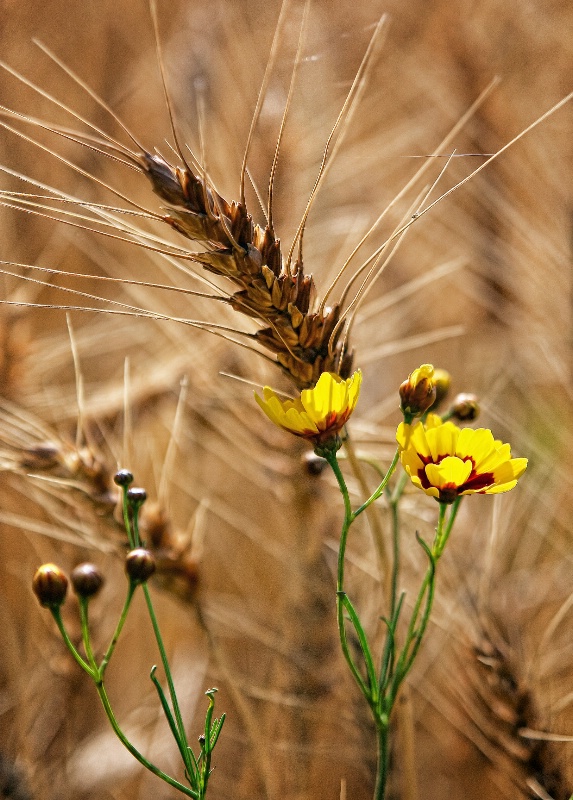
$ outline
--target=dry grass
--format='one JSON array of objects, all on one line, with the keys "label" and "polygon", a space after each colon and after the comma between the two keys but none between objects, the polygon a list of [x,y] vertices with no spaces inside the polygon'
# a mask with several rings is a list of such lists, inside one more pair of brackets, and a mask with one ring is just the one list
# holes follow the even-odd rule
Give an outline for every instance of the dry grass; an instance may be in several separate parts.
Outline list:
[{"label": "dry grass", "polygon": [[[252,401],[252,388],[222,374],[289,387],[274,366],[201,328],[168,321],[166,317],[213,321],[251,333],[257,330],[224,303],[140,285],[51,275],[5,266],[22,277],[2,276],[3,298],[19,303],[119,307],[60,291],[58,285],[152,311],[157,318],[71,312],[18,306],[0,306],[0,543],[1,751],[25,776],[35,798],[130,800],[173,796],[126,757],[108,729],[89,682],[67,658],[47,616],[39,611],[28,585],[40,562],[58,560],[66,569],[89,557],[103,566],[108,583],[94,610],[95,642],[106,642],[122,603],[121,539],[108,480],[118,466],[131,467],[151,498],[145,521],[163,559],[156,594],[190,728],[199,734],[204,689],[219,685],[218,706],[229,714],[216,758],[211,798],[338,798],[342,779],[351,800],[370,797],[375,753],[369,719],[337,649],[332,573],[341,512],[332,480],[306,474],[301,446],[267,425]],[[396,416],[395,387],[412,368],[427,360],[451,370],[457,388],[483,396],[484,422],[532,462],[520,489],[499,501],[478,497],[466,505],[440,573],[432,633],[410,680],[407,711],[400,714],[402,755],[413,738],[415,769],[395,755],[392,796],[403,799],[568,797],[573,785],[571,743],[533,746],[522,729],[572,734],[571,481],[567,466],[572,434],[570,262],[571,109],[568,105],[413,226],[358,313],[351,333],[356,365],[363,368],[365,389],[351,429],[357,450],[389,458]],[[325,143],[381,11],[389,11],[390,24],[364,93],[313,209],[304,237],[304,261],[321,297],[359,239],[418,168],[453,126],[497,73],[502,80],[452,143],[459,153],[493,153],[571,90],[571,5],[562,1],[510,8],[506,2],[363,5],[340,0],[314,3],[276,176],[274,226],[288,250],[316,176]],[[114,137],[123,134],[109,117],[29,41],[37,35],[104,98],[146,147],[171,160],[170,133],[146,2],[58,0],[44,7],[1,0],[2,58]],[[216,2],[172,3],[158,10],[166,67],[180,138],[206,158],[213,182],[226,200],[237,199],[243,150],[279,11],[278,4]],[[205,272],[137,247],[6,208],[0,216],[3,259],[81,274],[157,283],[213,294]],[[109,673],[110,693],[125,728],[166,767],[175,763],[147,673],[153,660],[144,609],[137,604]],[[248,165],[255,185],[265,191],[296,49],[301,6],[291,5]],[[117,199],[65,165],[6,130],[0,138],[2,164],[83,200],[114,204]],[[10,121],[154,213],[163,206],[140,174],[47,133]],[[366,521],[349,544],[351,590],[374,632],[384,593],[372,538]],[[69,117],[6,73],[2,75],[0,103],[21,112],[69,127]],[[404,538],[431,527],[433,507],[408,494],[404,512]],[[414,192],[391,215],[351,266],[354,271],[409,212]],[[439,188],[444,191],[482,162],[472,156],[453,159]],[[424,565],[415,545],[405,551],[402,584],[407,588]],[[38,192],[7,173],[3,190]],[[247,181],[247,204],[260,223],[256,194]],[[156,223],[148,229],[179,246],[182,241]],[[434,181],[446,159],[435,159],[425,180]],[[71,631],[79,633],[72,601],[65,612]]]}]

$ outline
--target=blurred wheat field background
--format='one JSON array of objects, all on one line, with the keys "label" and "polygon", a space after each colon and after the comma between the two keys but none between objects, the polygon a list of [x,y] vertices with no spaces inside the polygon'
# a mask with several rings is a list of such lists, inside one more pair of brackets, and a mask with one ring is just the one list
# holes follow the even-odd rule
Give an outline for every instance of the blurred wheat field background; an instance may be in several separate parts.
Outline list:
[{"label": "blurred wheat field background", "polygon": [[[93,687],[66,654],[51,618],[39,609],[29,584],[38,564],[53,560],[67,569],[88,558],[102,566],[107,582],[92,611],[95,641],[105,647],[123,603],[122,542],[111,478],[117,467],[129,467],[148,494],[145,523],[162,567],[153,587],[189,729],[201,733],[205,689],[219,687],[218,708],[229,715],[215,757],[211,798],[370,798],[376,756],[370,720],[338,650],[334,601],[336,549],[342,512],[331,476],[309,474],[303,445],[267,425],[252,399],[252,387],[226,375],[287,388],[281,374],[250,351],[168,317],[213,321],[254,331],[223,303],[139,285],[50,275],[1,263],[2,298],[17,303],[122,308],[59,290],[58,285],[153,311],[158,318],[71,311],[0,305],[0,649],[0,767],[7,797],[141,800],[176,796],[123,752],[99,707]],[[572,109],[567,105],[413,225],[358,315],[352,334],[355,362],[364,372],[364,390],[351,426],[356,450],[390,461],[398,416],[396,388],[412,368],[429,361],[452,372],[455,391],[474,391],[482,398],[482,422],[531,462],[518,493],[467,502],[440,571],[432,627],[403,697],[392,765],[392,799],[568,798],[573,790],[573,744],[532,738],[542,731],[558,739],[573,735],[572,556],[570,451],[572,443],[571,317]],[[572,4],[564,2],[524,3],[357,3],[314,0],[275,185],[275,228],[287,250],[303,213],[328,136],[380,15],[388,12],[387,29],[364,93],[310,217],[305,236],[305,265],[322,293],[370,225],[497,74],[501,79],[445,153],[493,153],[569,92],[573,84]],[[111,135],[126,139],[116,123],[30,40],[36,36],[105,99],[145,146],[169,156],[170,129],[147,2],[56,0],[42,5],[1,0],[2,60]],[[222,196],[238,200],[239,168],[280,9],[279,2],[159,2],[160,39],[180,138],[198,152],[202,134],[209,173]],[[3,261],[205,291],[206,272],[186,270],[155,253],[11,208],[6,197],[0,218]],[[148,673],[156,658],[143,605],[136,604],[109,671],[109,692],[123,726],[143,750],[169,770],[177,763]],[[38,193],[38,182],[91,202],[116,204],[116,197],[6,128],[0,137],[1,190]],[[297,46],[302,4],[289,4],[276,62],[248,165],[255,185],[265,191]],[[146,208],[160,212],[161,203],[142,176],[74,143],[12,118],[5,123],[36,139]],[[350,537],[349,587],[374,634],[385,590],[367,521]],[[62,126],[79,127],[65,112],[5,71],[0,84],[1,105]],[[407,590],[424,567],[413,531],[430,532],[432,503],[411,495],[405,504],[403,586]],[[439,191],[454,185],[484,159],[462,154],[449,165]],[[79,636],[76,608],[68,600],[65,622]],[[388,227],[373,236],[357,265],[384,240]],[[251,185],[246,198],[253,216],[260,210]],[[392,226],[406,214],[414,194],[397,209]],[[439,158],[428,181],[434,181],[447,159]],[[353,500],[364,491],[354,479]]]}]

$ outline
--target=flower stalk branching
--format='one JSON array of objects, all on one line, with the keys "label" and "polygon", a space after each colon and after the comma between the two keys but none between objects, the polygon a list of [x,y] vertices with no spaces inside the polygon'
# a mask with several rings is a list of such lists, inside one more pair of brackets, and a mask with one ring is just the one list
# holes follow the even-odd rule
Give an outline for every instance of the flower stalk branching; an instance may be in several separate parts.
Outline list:
[{"label": "flower stalk branching", "polygon": [[[124,469],[116,474],[116,484],[122,488],[122,514],[130,550],[126,559],[126,571],[128,582],[126,598],[111,640],[102,658],[98,661],[90,635],[89,604],[103,582],[102,576],[94,582],[93,574],[97,568],[84,564],[75,582],[72,572],[72,582],[78,597],[84,658],[73,644],[64,624],[61,611],[67,586],[67,579],[55,565],[45,565],[37,571],[34,581],[34,589],[41,603],[49,608],[66,646],[77,663],[92,680],[112,729],[125,748],[149,771],[182,794],[195,800],[204,800],[212,771],[211,758],[225,719],[225,713],[219,718],[214,718],[215,688],[207,690],[208,703],[203,734],[199,737],[200,751],[195,755],[189,743],[165,647],[147,582],[156,567],[153,555],[144,548],[139,528],[139,512],[146,498],[144,490],[129,487],[134,477]],[[105,675],[129,612],[133,597],[140,586],[143,593],[159,653],[167,686],[166,693],[157,675],[157,666],[152,666],[150,678],[157,692],[164,715],[181,757],[186,784],[164,772],[139,751],[122,730],[114,713],[105,685]],[[86,575],[91,578],[91,585],[86,579]]]}]

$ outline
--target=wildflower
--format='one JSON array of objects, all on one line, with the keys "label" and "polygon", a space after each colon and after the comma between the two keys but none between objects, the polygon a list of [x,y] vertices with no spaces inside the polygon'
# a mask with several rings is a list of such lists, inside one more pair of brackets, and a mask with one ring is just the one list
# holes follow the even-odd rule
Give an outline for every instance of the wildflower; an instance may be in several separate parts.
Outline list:
[{"label": "wildflower", "polygon": [[412,372],[406,381],[401,384],[399,391],[401,402],[401,409],[407,421],[411,421],[411,419],[422,414],[432,406],[436,400],[436,387],[434,379],[434,369],[432,365],[426,363]]},{"label": "wildflower", "polygon": [[270,387],[263,387],[264,400],[255,394],[258,404],[271,421],[281,428],[314,443],[316,452],[320,455],[325,451],[338,449],[340,445],[339,433],[353,412],[359,397],[362,376],[359,369],[351,377],[345,380],[336,374],[328,372],[322,373],[314,389],[303,390],[297,399],[281,401]]},{"label": "wildflower", "polygon": [[397,440],[401,450],[401,463],[414,484],[441,503],[451,503],[460,496],[473,493],[488,494],[502,493],[511,490],[527,467],[527,458],[511,458],[510,445],[494,439],[492,432],[484,428],[475,430],[467,428],[461,429],[451,422],[443,423],[438,415],[429,415],[425,424],[419,423],[413,426],[403,423],[398,426]]}]

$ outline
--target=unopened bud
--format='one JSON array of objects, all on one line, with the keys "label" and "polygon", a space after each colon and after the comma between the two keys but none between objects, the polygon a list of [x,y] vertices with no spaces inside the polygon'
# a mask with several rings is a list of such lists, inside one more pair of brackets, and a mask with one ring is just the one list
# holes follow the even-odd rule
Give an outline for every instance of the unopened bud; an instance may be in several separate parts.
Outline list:
[{"label": "unopened bud", "polygon": [[436,387],[434,381],[434,369],[432,365],[426,364],[413,371],[407,380],[402,383],[399,389],[401,401],[401,409],[404,415],[409,417],[413,417],[421,415],[433,405],[436,399]]},{"label": "unopened bud", "polygon": [[42,606],[49,607],[60,607],[64,601],[67,592],[68,580],[66,576],[60,568],[53,564],[49,563],[41,566],[36,572],[33,578],[32,585],[33,590]]},{"label": "unopened bud", "polygon": [[131,505],[138,507],[144,503],[147,498],[147,494],[144,488],[133,487],[128,489],[127,494],[127,498]]},{"label": "unopened bud", "polygon": [[129,552],[126,557],[125,566],[126,573],[132,582],[137,583],[144,583],[155,572],[156,566],[156,562],[155,558],[151,552],[143,548],[138,548]]},{"label": "unopened bud", "polygon": [[74,568],[70,577],[73,588],[76,594],[81,597],[88,598],[97,594],[103,585],[104,579],[102,574],[98,567],[90,563],[83,563]]},{"label": "unopened bud", "polygon": [[117,486],[123,487],[128,486],[133,482],[134,478],[133,474],[129,470],[125,469],[121,469],[116,473],[114,477],[114,481]]},{"label": "unopened bud", "polygon": [[325,468],[328,466],[328,462],[323,458],[317,455],[313,452],[310,451],[305,453],[302,460],[307,473],[312,476],[317,476],[321,475]]},{"label": "unopened bud", "polygon": [[433,380],[436,390],[436,398],[432,408],[436,408],[441,404],[448,394],[451,386],[451,374],[444,369],[438,368],[434,370]]},{"label": "unopened bud", "polygon": [[474,421],[479,415],[480,411],[479,400],[475,394],[463,393],[457,395],[453,402],[450,416],[460,421]]}]

